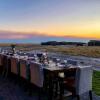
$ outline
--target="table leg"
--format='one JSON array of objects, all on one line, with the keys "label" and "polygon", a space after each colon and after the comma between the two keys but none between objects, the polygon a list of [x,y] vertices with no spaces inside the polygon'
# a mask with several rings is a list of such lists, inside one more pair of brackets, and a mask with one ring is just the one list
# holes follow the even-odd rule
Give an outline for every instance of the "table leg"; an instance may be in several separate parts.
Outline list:
[{"label": "table leg", "polygon": [[60,87],[60,100],[63,100],[64,91],[63,80],[64,79],[60,79],[59,83]]}]

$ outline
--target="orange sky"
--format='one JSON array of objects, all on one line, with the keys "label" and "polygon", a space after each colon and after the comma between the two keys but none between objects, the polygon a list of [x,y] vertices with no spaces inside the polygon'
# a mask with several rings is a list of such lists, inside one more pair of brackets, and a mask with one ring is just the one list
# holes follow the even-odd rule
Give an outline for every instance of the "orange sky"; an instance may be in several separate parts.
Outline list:
[{"label": "orange sky", "polygon": [[[39,27],[33,26],[28,27],[26,26],[18,26],[14,27],[16,26],[13,27],[9,26],[8,28],[8,26],[1,29],[0,30],[6,31],[5,30],[5,28],[7,32],[10,33],[10,32],[14,34],[16,34],[17,31],[17,34],[26,34],[29,35],[27,34],[31,35],[29,34],[38,35],[50,36],[61,37],[69,37],[88,38],[100,39],[100,30],[99,25],[100,27],[100,21],[94,20],[96,21],[92,21],[88,20],[90,21],[82,21],[75,23],[71,22],[73,23],[66,23],[66,22],[62,24],[58,24],[46,25],[43,24],[43,26],[37,26]],[[23,37],[21,35],[19,36]]]}]

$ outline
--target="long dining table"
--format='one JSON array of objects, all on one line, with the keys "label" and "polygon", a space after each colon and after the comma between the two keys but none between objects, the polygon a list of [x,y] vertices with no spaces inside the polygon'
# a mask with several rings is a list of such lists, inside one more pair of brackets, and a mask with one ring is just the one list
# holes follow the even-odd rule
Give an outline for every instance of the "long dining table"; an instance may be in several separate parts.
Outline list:
[{"label": "long dining table", "polygon": [[[76,68],[76,66],[52,66],[52,67],[49,65],[50,66],[42,64],[38,62],[32,61],[34,60],[29,60],[23,57],[19,56],[12,56],[6,55],[6,57],[10,59],[10,58],[14,57],[12,58],[16,58],[19,60],[17,61],[24,60],[27,62],[28,66],[29,65],[33,63],[34,64],[35,63],[40,65],[42,66],[40,66],[43,71],[44,77],[44,81],[43,79],[44,84],[43,82],[44,86],[47,88],[45,89],[49,88],[48,91],[50,93],[49,97],[50,95],[49,99],[52,100],[52,98],[54,94],[57,95],[58,89],[58,81],[61,87],[63,87],[61,83],[63,83],[61,81],[63,80],[61,80],[64,76],[64,74],[62,73],[67,72],[70,70],[74,68]],[[62,92],[64,91],[59,91],[61,92],[60,94],[61,98],[63,93]],[[8,68],[7,71],[9,70],[9,67],[6,68]],[[4,55],[5,54],[0,54],[0,55]],[[60,75],[62,78],[59,78]],[[48,85],[49,86],[46,86],[44,85]]]}]

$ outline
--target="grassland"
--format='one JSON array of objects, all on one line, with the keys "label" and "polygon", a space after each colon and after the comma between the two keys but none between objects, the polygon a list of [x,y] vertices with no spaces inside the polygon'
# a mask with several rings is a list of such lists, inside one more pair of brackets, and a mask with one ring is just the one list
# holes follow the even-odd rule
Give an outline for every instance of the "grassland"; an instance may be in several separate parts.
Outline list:
[{"label": "grassland", "polygon": [[96,94],[100,96],[100,71],[94,71],[93,78],[93,90]]},{"label": "grassland", "polygon": [[38,50],[36,49],[40,50],[44,50],[44,49],[50,52],[56,52],[65,54],[69,55],[80,56],[95,57],[99,58],[100,56],[100,47],[93,46],[95,47],[89,46],[73,46],[69,47],[65,46],[46,46],[36,45],[32,45],[27,47],[23,46],[25,47],[21,46],[17,46],[16,48],[22,50],[28,51],[33,50]]},{"label": "grassland", "polygon": [[76,55],[81,56],[95,57],[100,57],[100,47],[96,47],[82,46],[74,46],[70,47],[60,46],[62,47],[57,46],[55,47],[46,47],[47,51],[59,52],[65,54],[69,55],[73,55],[78,56]]},{"label": "grassland", "polygon": [[[16,44],[16,49],[24,51],[37,50],[37,49],[40,50],[46,50],[50,52],[56,52],[65,54],[70,55],[80,56],[95,57],[100,58],[100,46],[96,47],[98,46],[42,46],[38,44]],[[9,46],[12,44],[0,44],[0,46],[5,47],[5,46]]]}]

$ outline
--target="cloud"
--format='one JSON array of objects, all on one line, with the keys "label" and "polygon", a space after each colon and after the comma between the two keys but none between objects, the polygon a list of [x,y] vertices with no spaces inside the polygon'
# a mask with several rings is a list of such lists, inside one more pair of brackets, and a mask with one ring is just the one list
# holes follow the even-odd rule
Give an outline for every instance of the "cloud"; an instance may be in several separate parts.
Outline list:
[{"label": "cloud", "polygon": [[35,34],[36,33],[27,33],[21,32],[7,31],[0,31],[0,39],[25,39],[33,37]]},{"label": "cloud", "polygon": [[33,32],[22,32],[8,31],[0,30],[0,39],[27,39],[35,37],[60,37],[56,35],[49,35],[51,34],[48,35],[47,33]]},{"label": "cloud", "polygon": [[[34,32],[22,32],[8,31],[0,30],[0,39],[31,39],[36,37],[36,38],[40,37],[38,38],[42,37],[47,38],[45,37],[49,38],[47,37],[54,38],[76,38],[81,39],[79,38],[88,39],[97,39],[100,37],[98,36],[97,38],[92,35],[90,35],[86,37],[87,36],[83,37],[85,36],[71,35],[66,35],[68,34],[65,35],[61,34],[63,35],[59,34],[61,35],[57,34],[50,34],[46,33]],[[81,35],[82,35],[82,34],[81,33]],[[97,35],[98,35],[98,34],[97,33]]]},{"label": "cloud", "polygon": [[58,35],[58,37],[56,33],[56,35],[54,34],[50,35],[49,33],[49,35],[45,33],[35,32],[22,32],[8,31],[0,30],[0,42],[5,43],[15,43],[13,42],[18,43],[34,43],[32,42],[37,43],[38,43],[46,41],[84,41],[82,42],[86,41],[85,42],[89,40],[90,40],[90,38],[86,38],[74,36],[69,36],[71,35],[67,36],[69,35],[61,36]]}]

